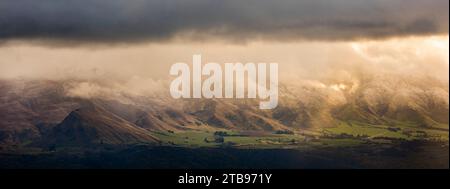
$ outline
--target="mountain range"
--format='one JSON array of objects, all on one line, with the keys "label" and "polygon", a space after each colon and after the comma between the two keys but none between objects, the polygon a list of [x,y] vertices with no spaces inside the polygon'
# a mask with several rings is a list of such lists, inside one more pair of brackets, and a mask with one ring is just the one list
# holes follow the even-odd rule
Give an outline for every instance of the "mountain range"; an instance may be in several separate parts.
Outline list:
[{"label": "mountain range", "polygon": [[152,96],[131,94],[124,92],[113,94],[101,94],[96,96],[84,97],[69,94],[71,87],[83,81],[24,80],[0,80],[0,146],[9,146],[30,143],[42,144],[87,145],[106,143],[107,144],[159,143],[159,139],[151,132],[158,131],[171,131],[225,129],[241,131],[268,131],[289,130],[294,132],[313,129],[332,127],[343,121],[357,121],[362,123],[392,125],[403,123],[417,127],[442,128],[443,124],[448,130],[449,116],[448,83],[430,79],[417,79],[381,76],[355,82],[339,83],[302,80],[296,83],[280,83],[280,101],[278,107],[272,110],[259,110],[257,101],[250,99],[241,100],[231,99],[171,99],[165,91]]}]

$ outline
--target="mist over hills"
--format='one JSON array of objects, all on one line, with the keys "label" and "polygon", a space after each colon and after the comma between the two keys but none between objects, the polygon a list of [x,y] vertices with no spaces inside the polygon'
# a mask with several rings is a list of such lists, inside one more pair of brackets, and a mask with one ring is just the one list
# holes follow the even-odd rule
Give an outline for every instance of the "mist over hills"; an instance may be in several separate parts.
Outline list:
[{"label": "mist over hills", "polygon": [[101,83],[90,81],[66,80],[62,81],[42,80],[0,80],[0,144],[7,146],[23,143],[73,145],[146,143],[157,144],[159,139],[149,131],[176,131],[226,129],[240,131],[255,131],[272,132],[282,130],[297,132],[319,128],[332,128],[341,122],[356,121],[361,123],[391,125],[402,124],[414,127],[422,127],[448,130],[449,116],[448,83],[430,78],[403,77],[386,75],[375,76],[355,81],[319,81],[301,80],[290,83],[280,83],[280,99],[278,107],[272,110],[259,110],[257,99],[182,99],[171,99],[167,91],[156,89],[154,95],[143,95],[115,92],[109,93],[101,92],[88,96],[78,96],[73,92],[79,85],[87,82],[101,87]]}]

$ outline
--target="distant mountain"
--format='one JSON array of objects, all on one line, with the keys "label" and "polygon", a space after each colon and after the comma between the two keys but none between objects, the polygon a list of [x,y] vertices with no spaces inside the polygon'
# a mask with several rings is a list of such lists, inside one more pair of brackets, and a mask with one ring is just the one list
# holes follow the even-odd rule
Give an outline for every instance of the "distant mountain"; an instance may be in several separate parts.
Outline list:
[{"label": "distant mountain", "polygon": [[355,91],[347,96],[348,102],[334,108],[335,118],[343,120],[355,120],[368,123],[377,124],[385,124],[393,121],[408,122],[424,127],[434,127],[440,124],[449,124],[449,99],[448,86],[431,78],[420,80],[398,78],[378,77],[366,82]]},{"label": "distant mountain", "polygon": [[290,129],[290,128],[282,124],[270,116],[270,112],[266,111],[262,111],[258,109],[257,102],[250,100],[237,101],[233,100],[213,99],[191,99],[185,101],[184,107],[183,111],[195,117],[204,123],[213,127],[219,128],[239,130],[268,131],[281,130]]},{"label": "distant mountain", "polygon": [[48,130],[55,125],[59,123],[73,110],[81,106],[80,102],[83,100],[66,96],[64,90],[62,82],[48,81],[36,81],[14,80],[0,80],[0,144],[16,144],[33,141],[39,139],[42,133]]},{"label": "distant mountain", "polygon": [[94,102],[98,105],[102,107],[110,112],[135,125],[141,128],[148,130],[156,131],[179,130],[184,130],[186,126],[194,124],[197,121],[193,117],[176,110],[167,106],[162,106],[152,102],[143,100],[139,100],[135,99],[140,103],[128,104],[122,103],[118,101],[112,100],[103,100],[95,99],[97,100],[90,100]]},{"label": "distant mountain", "polygon": [[48,133],[48,137],[44,138],[45,144],[66,145],[80,145],[103,144],[121,144],[144,143],[153,143],[158,141],[158,139],[150,134],[147,130],[141,128],[132,123],[125,120],[116,115],[109,112],[101,107],[98,106],[94,103],[90,103],[82,107],[71,112],[61,123],[56,126]]}]

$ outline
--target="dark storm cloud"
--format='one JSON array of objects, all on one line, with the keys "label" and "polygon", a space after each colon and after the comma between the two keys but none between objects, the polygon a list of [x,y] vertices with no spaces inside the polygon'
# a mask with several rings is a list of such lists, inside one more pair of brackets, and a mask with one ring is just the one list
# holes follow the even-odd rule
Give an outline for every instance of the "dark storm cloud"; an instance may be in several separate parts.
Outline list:
[{"label": "dark storm cloud", "polygon": [[123,42],[156,41],[170,39],[176,36],[182,36],[194,39],[214,37],[236,40],[254,39],[258,38],[276,40],[294,40],[298,39],[315,40],[349,40],[359,38],[382,38],[396,36],[440,34],[448,33],[449,0],[444,0],[0,0],[0,42],[12,39],[29,39],[84,42]]}]

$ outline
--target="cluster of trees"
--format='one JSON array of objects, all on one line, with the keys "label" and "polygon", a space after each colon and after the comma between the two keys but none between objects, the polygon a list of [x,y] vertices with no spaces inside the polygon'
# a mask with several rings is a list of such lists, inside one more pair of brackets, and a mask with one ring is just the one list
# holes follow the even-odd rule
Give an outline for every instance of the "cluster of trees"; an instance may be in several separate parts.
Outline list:
[{"label": "cluster of trees", "polygon": [[204,139],[205,142],[207,143],[211,142],[220,143],[224,143],[225,140],[223,136],[214,135],[214,136],[213,140],[209,140],[206,136]]},{"label": "cluster of trees", "polygon": [[226,136],[231,136],[225,131],[216,131],[215,133],[214,131],[214,136],[223,136],[221,137]]},{"label": "cluster of trees", "polygon": [[294,132],[289,130],[279,130],[275,131],[275,134],[287,134],[291,135],[295,133]]}]

